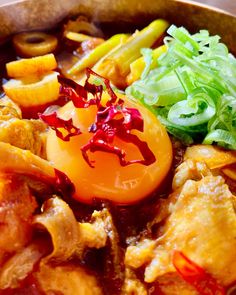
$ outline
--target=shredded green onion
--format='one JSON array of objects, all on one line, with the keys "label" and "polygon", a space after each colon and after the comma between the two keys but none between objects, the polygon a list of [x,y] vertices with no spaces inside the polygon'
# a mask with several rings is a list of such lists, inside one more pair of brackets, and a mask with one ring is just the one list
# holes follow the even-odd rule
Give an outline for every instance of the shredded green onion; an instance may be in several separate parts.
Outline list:
[{"label": "shredded green onion", "polygon": [[226,131],[221,129],[217,129],[213,131],[209,133],[208,133],[203,142],[205,144],[211,144],[215,142],[216,142],[221,146],[226,147],[230,149],[236,150],[236,137],[228,131]]},{"label": "shredded green onion", "polygon": [[183,27],[178,28],[173,25],[168,30],[169,35],[163,40],[168,49],[166,53],[159,57],[156,64],[156,68],[150,69],[150,65],[152,53],[150,49],[142,52],[145,58],[146,66],[141,79],[135,82],[126,89],[126,94],[134,99],[139,100],[153,110],[159,119],[166,127],[169,132],[184,142],[188,144],[198,141],[202,141],[207,144],[217,144],[224,147],[236,150],[236,58],[228,52],[227,46],[220,42],[220,36],[210,36],[208,31],[202,29],[199,33],[192,35]]}]

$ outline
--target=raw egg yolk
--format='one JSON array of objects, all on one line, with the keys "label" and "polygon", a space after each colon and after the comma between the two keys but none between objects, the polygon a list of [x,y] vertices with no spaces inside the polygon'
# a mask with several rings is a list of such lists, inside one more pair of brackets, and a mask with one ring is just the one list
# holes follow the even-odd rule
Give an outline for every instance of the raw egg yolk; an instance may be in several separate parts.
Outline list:
[{"label": "raw egg yolk", "polygon": [[[144,106],[128,102],[126,98],[125,106],[135,108],[139,110],[142,116],[144,123],[144,132],[134,131],[130,131],[137,135],[141,140],[146,142],[156,158],[155,162],[148,166],[137,163],[122,167],[117,156],[108,152],[97,151],[94,153],[89,152],[89,157],[94,163],[95,168],[90,167],[83,157],[80,149],[94,135],[88,132],[88,127],[94,122],[96,114],[96,107],[94,106],[84,109],[75,108],[71,101],[59,110],[59,116],[64,119],[68,119],[72,117],[74,125],[80,128],[82,134],[77,136],[71,137],[69,142],[64,141],[57,137],[53,130],[49,131],[47,142],[47,156],[49,161],[58,169],[65,173],[75,185],[75,193],[73,197],[78,200],[85,203],[91,203],[94,198],[105,199],[109,200],[117,204],[131,204],[141,200],[157,189],[169,171],[172,161],[172,146],[168,135],[165,129],[154,115],[147,109]],[[126,160],[142,159],[139,149],[133,144],[124,142],[121,138],[116,138],[112,144],[126,151]]]}]

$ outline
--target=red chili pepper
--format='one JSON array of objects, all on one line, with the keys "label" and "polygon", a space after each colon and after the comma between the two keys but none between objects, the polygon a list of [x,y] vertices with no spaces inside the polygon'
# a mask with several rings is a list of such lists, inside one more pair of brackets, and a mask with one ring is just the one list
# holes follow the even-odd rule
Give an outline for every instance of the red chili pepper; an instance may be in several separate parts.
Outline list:
[{"label": "red chili pepper", "polygon": [[177,271],[185,281],[192,285],[201,295],[226,295],[226,291],[224,287],[219,284],[216,279],[215,279],[202,268],[196,264],[184,255],[182,252],[178,251],[174,251],[173,256],[173,264]]}]

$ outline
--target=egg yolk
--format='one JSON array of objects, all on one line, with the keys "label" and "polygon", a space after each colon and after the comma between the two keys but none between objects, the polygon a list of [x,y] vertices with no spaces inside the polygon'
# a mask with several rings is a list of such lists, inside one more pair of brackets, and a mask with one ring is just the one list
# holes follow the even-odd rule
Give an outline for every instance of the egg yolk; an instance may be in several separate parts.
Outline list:
[{"label": "egg yolk", "polygon": [[[125,106],[138,109],[142,116],[144,123],[144,132],[136,131],[132,130],[132,133],[137,135],[141,140],[146,142],[156,158],[155,162],[148,166],[137,163],[122,167],[117,156],[113,154],[101,151],[97,151],[93,153],[89,152],[88,155],[95,167],[91,168],[83,157],[80,148],[87,143],[94,134],[88,133],[88,127],[95,121],[96,111],[96,107],[92,106],[84,109],[75,108],[71,101],[59,110],[59,116],[64,119],[72,118],[75,126],[80,128],[82,134],[77,136],[71,137],[69,142],[64,141],[57,137],[53,130],[49,131],[47,142],[47,156],[49,161],[58,169],[65,173],[75,185],[75,193],[73,197],[78,200],[85,203],[91,203],[94,198],[105,199],[109,200],[117,204],[131,204],[141,200],[157,189],[169,171],[172,161],[172,145],[165,129],[154,115],[147,109],[143,106],[126,101]],[[143,159],[137,146],[131,143],[126,143],[119,138],[115,138],[112,144],[122,149],[126,152],[126,160],[132,160]]]}]

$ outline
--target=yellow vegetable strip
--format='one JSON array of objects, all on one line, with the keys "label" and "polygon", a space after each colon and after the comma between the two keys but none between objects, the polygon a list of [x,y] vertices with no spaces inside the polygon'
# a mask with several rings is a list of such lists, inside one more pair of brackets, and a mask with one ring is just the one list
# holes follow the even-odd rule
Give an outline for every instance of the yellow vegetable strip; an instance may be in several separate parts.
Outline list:
[{"label": "yellow vegetable strip", "polygon": [[20,78],[33,75],[40,75],[46,72],[54,70],[57,66],[57,62],[54,55],[52,54],[46,54],[46,55],[35,57],[23,59],[18,60],[7,63],[6,66],[8,76],[14,78]]},{"label": "yellow vegetable strip", "polygon": [[[103,66],[102,65],[104,60],[108,58],[109,58],[110,54],[111,56],[113,52],[119,48],[126,42],[127,38],[123,38],[120,43],[116,46],[110,51],[99,60],[92,68],[93,71],[99,74],[102,73]],[[84,72],[79,78],[76,79],[74,76],[73,78],[76,82],[82,85],[84,85],[85,81],[87,77]]]},{"label": "yellow vegetable strip", "polygon": [[93,71],[94,71],[99,74],[101,71],[102,73],[103,65],[104,60],[109,59],[111,55],[112,57],[113,52],[114,52],[120,48],[121,48],[123,44],[125,44],[128,39],[131,36],[127,35],[127,38],[123,38],[119,44],[117,45],[105,55],[92,67]]},{"label": "yellow vegetable strip", "polygon": [[[140,52],[141,48],[151,47],[154,43],[164,32],[168,28],[168,23],[163,20],[155,20],[148,26],[141,31],[136,33],[128,39],[126,43],[115,51],[113,53],[108,59],[104,60],[103,67],[104,73],[100,72],[100,74],[106,76],[104,77],[110,78],[108,73],[112,73],[118,69],[120,76],[126,76],[129,72],[130,68],[130,64],[139,57],[140,57],[141,53]],[[101,67],[100,68],[102,71]]]},{"label": "yellow vegetable strip", "polygon": [[109,52],[116,46],[128,38],[129,35],[125,34],[118,34],[113,36],[109,39],[103,43],[99,45],[93,50],[84,57],[77,62],[68,72],[68,74],[74,74],[77,72],[84,70],[85,68],[93,66],[96,62]]},{"label": "yellow vegetable strip", "polygon": [[65,37],[70,40],[78,42],[82,42],[84,41],[93,39],[93,37],[91,36],[80,33],[72,32],[66,32]]},{"label": "yellow vegetable strip", "polygon": [[[145,64],[144,57],[140,57],[130,64],[130,73],[127,77],[127,81],[129,85],[140,78],[145,67]],[[152,51],[152,59],[153,57],[152,63],[150,67],[150,69],[152,69],[156,67],[157,60],[161,55],[167,51],[167,47],[164,45],[161,46]]]}]

